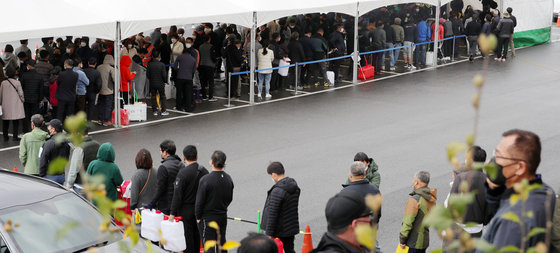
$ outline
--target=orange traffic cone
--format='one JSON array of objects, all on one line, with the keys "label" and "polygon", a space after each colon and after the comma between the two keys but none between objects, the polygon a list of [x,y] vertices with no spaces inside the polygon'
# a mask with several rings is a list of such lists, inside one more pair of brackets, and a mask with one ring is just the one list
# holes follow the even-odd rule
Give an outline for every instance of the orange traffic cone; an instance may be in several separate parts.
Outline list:
[{"label": "orange traffic cone", "polygon": [[311,226],[307,225],[305,230],[303,244],[302,249],[302,253],[308,253],[312,250],[313,250],[312,236],[311,234],[310,227]]},{"label": "orange traffic cone", "polygon": [[14,172],[18,172],[18,171],[17,167],[14,167],[13,170]]},{"label": "orange traffic cone", "polygon": [[557,19],[557,21],[556,26],[559,27],[560,27],[560,15]]}]

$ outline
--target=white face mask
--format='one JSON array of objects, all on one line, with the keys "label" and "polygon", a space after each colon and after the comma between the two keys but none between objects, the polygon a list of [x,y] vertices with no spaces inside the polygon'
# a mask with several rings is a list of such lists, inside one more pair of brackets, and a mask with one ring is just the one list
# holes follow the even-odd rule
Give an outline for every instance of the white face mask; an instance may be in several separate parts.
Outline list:
[{"label": "white face mask", "polygon": [[290,25],[289,27],[293,29],[294,27],[295,29],[295,25]]},{"label": "white face mask", "polygon": [[127,47],[129,49],[133,48],[132,47],[132,44],[128,44]]},{"label": "white face mask", "polygon": [[191,48],[192,46],[192,44],[188,44],[187,42],[186,47],[187,48]]},{"label": "white face mask", "polygon": [[183,34],[178,34],[178,36],[182,38],[183,36]]},{"label": "white face mask", "polygon": [[341,28],[340,31],[342,33],[344,33],[344,28]]},{"label": "white face mask", "polygon": [[177,41],[177,39],[172,39],[172,41],[171,39],[172,43],[176,43]]},{"label": "white face mask", "polygon": [[85,42],[81,42],[80,46],[83,47],[87,46],[86,45],[86,43]]}]

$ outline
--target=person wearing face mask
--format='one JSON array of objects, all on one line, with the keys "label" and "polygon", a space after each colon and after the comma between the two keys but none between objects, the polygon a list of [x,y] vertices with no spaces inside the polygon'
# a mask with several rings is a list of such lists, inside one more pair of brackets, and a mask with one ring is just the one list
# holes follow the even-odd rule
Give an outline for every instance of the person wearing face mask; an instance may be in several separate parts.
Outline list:
[{"label": "person wearing face mask", "polygon": [[[335,25],[336,31],[332,33],[330,38],[329,43],[332,52],[330,56],[331,58],[342,56],[346,52],[346,48],[344,39],[345,35],[345,31],[342,23],[340,23]],[[335,75],[335,82],[339,82],[341,79],[339,72],[340,66],[343,60],[342,59],[332,61],[332,70]]]},{"label": "person wearing face mask", "polygon": [[[79,47],[76,51],[76,52],[79,56],[81,60],[81,62],[85,62],[87,63],[90,57],[91,58],[93,55],[93,51],[89,46],[89,37],[82,37],[80,41],[80,43]],[[87,68],[88,67],[87,64],[83,66],[83,68]]]},{"label": "person wearing face mask", "polygon": [[132,59],[136,54],[137,56],[137,51],[135,47],[133,45],[132,40],[128,39],[126,39],[123,44],[124,46],[121,50],[120,54],[121,56],[121,57],[125,55],[129,56]]},{"label": "person wearing face mask", "polygon": [[413,182],[413,192],[409,194],[411,196],[406,203],[405,210],[400,233],[400,247],[404,249],[407,245],[409,248],[408,252],[415,253],[424,253],[429,245],[429,227],[423,225],[423,219],[436,204],[437,196],[437,189],[428,187],[430,180],[430,173],[425,171],[418,171],[414,177]]},{"label": "person wearing face mask", "polygon": [[[550,196],[555,196],[553,189],[544,182],[541,175],[536,173],[541,160],[541,144],[539,136],[532,132],[518,129],[513,129],[502,133],[502,139],[495,150],[495,155],[491,161],[497,166],[497,173],[495,177],[489,176],[486,183],[487,187],[486,196],[489,211],[488,218],[491,218],[482,238],[500,249],[506,246],[512,246],[521,247],[522,235],[521,230],[523,227],[525,236],[534,228],[545,228],[547,224],[547,213],[552,213],[555,205],[555,198]],[[526,180],[530,187],[537,188],[530,191],[526,200],[514,201],[510,199],[516,194],[516,185]],[[542,233],[529,237],[525,243],[525,248],[530,248],[545,240],[546,234]],[[524,221],[524,226],[502,216],[506,213],[512,213]],[[547,211],[547,202],[550,204]],[[528,217],[527,213],[533,213]]]},{"label": "person wearing face mask", "polygon": [[[226,51],[226,61],[227,71],[231,73],[239,72],[241,69],[241,65],[243,58],[241,47],[241,41],[236,39],[231,44],[227,46]],[[230,91],[230,98],[238,99],[240,96],[237,91],[238,91],[239,79],[239,75],[231,76]]]},{"label": "person wearing face mask", "polygon": [[282,241],[284,248],[284,252],[289,253],[294,253],[294,241],[295,235],[299,233],[299,222],[298,205],[301,190],[294,179],[286,176],[284,166],[279,162],[271,162],[267,168],[267,174],[271,177],[274,184],[267,193],[266,201],[264,206],[261,227],[267,235],[274,238],[278,238]]},{"label": "person wearing face mask", "polygon": [[176,33],[174,34],[176,34],[179,41],[184,44],[185,42],[185,36],[184,38],[185,30],[183,28],[179,28],[181,29],[178,29]]},{"label": "person wearing face mask", "polygon": [[179,39],[178,35],[172,35],[171,38],[171,46],[170,44],[171,50],[171,57],[170,64],[174,64],[178,56],[181,55],[185,48],[183,43],[179,41]]}]

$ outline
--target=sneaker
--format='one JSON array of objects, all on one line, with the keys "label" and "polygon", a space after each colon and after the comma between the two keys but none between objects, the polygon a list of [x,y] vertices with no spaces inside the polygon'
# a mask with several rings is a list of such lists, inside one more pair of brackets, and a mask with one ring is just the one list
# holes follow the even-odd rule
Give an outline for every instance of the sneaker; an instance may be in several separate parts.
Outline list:
[{"label": "sneaker", "polygon": [[473,62],[474,58],[472,54],[470,57],[469,55],[469,61],[472,62]]},{"label": "sneaker", "polygon": [[297,89],[301,91],[302,89],[303,91],[303,86],[298,86]]},{"label": "sneaker", "polygon": [[268,93],[264,96],[267,98],[272,98],[272,95]]},{"label": "sneaker", "polygon": [[316,87],[320,86],[319,85],[319,82],[317,82],[313,85]]},{"label": "sneaker", "polygon": [[495,61],[501,61],[501,58],[494,58]]},{"label": "sneaker", "polygon": [[304,85],[303,88],[305,89],[309,89],[312,88],[308,85]]},{"label": "sneaker", "polygon": [[111,126],[112,124],[112,122],[105,122],[101,125],[106,126]]},{"label": "sneaker", "polygon": [[326,88],[330,86],[329,83],[324,83],[324,87]]},{"label": "sneaker", "polygon": [[229,99],[232,101],[236,101],[239,99],[237,97],[233,97]]},{"label": "sneaker", "polygon": [[165,111],[163,112],[160,113],[162,114],[160,115],[165,116],[169,115],[169,112]]},{"label": "sneaker", "polygon": [[156,112],[155,110],[153,113],[153,116],[157,116],[158,114],[157,110]]},{"label": "sneaker", "polygon": [[384,71],[385,70],[385,66],[381,66],[381,70]]},{"label": "sneaker", "polygon": [[397,69],[394,67],[392,67],[391,66],[390,71],[395,71]]},{"label": "sneaker", "polygon": [[290,84],[289,89],[294,89],[294,87],[295,86],[291,85]]},{"label": "sneaker", "polygon": [[203,100],[204,101],[208,101],[209,99],[207,97],[203,97],[202,101]]},{"label": "sneaker", "polygon": [[506,61],[506,58],[502,58],[501,61],[504,62]]},{"label": "sneaker", "polygon": [[215,102],[219,100],[215,98],[211,98],[207,100],[210,102]]},{"label": "sneaker", "polygon": [[257,98],[262,99],[262,95],[259,93],[258,95],[257,93]]}]

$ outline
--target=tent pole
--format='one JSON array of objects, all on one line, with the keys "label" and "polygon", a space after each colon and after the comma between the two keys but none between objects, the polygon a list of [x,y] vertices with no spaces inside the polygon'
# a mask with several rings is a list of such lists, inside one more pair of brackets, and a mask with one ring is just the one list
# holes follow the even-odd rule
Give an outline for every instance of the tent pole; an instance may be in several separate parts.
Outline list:
[{"label": "tent pole", "polygon": [[437,67],[438,64],[437,59],[438,61],[439,43],[439,22],[441,7],[441,0],[438,0],[437,7],[436,5],[435,22],[434,40],[433,57],[433,66],[436,67]]},{"label": "tent pole", "polygon": [[253,22],[250,37],[251,44],[250,53],[250,78],[249,83],[250,93],[250,97],[249,101],[252,106],[254,103],[254,96],[255,90],[254,92],[255,76],[256,50],[256,44],[257,20],[257,13],[253,11]]},{"label": "tent pole", "polygon": [[359,19],[359,2],[357,2],[356,5],[356,11],[354,25],[354,42],[353,47],[354,51],[353,62],[353,75],[352,80],[353,84],[357,84],[357,80],[358,68],[359,61],[358,42],[359,38],[358,33],[359,33],[358,29]]},{"label": "tent pole", "polygon": [[114,106],[115,122],[114,127],[117,128],[121,127],[120,108],[119,98],[120,94],[120,68],[119,64],[120,60],[120,42],[121,38],[120,23],[118,20],[116,23],[116,32],[115,36],[114,47],[115,71],[114,86],[113,90],[114,96]]}]

